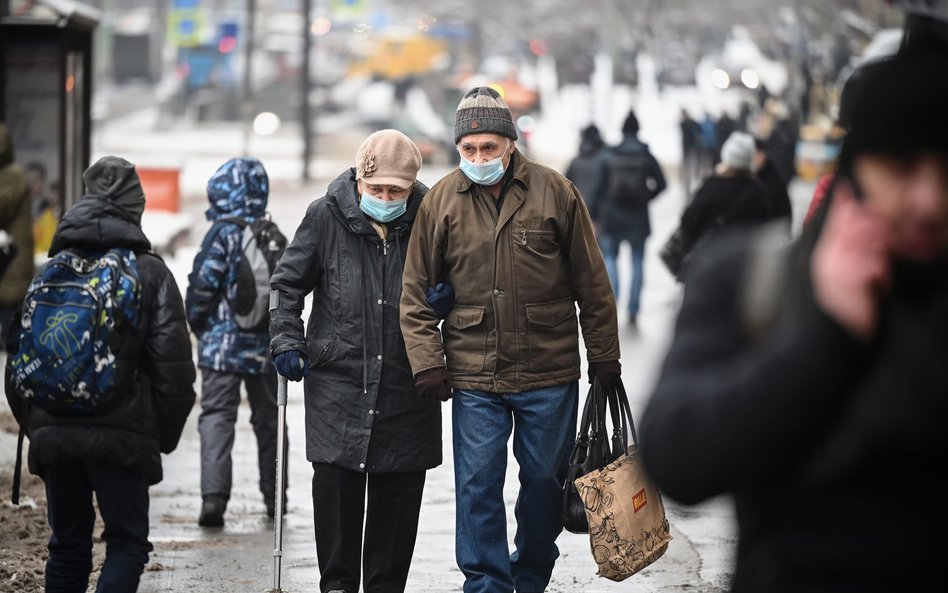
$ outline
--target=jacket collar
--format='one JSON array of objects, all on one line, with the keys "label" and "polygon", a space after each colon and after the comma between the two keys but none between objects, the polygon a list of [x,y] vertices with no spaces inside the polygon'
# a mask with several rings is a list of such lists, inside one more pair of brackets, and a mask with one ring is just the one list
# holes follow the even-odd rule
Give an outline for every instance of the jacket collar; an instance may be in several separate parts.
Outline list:
[{"label": "jacket collar", "polygon": [[49,253],[51,256],[66,248],[78,248],[94,250],[123,247],[139,251],[151,251],[151,244],[138,223],[123,209],[105,197],[96,195],[85,195],[63,217],[54,235]]},{"label": "jacket collar", "polygon": [[[326,199],[339,218],[352,233],[363,234],[379,237],[369,220],[359,207],[359,198],[355,175],[357,170],[353,167],[340,174],[328,187]],[[390,232],[402,232],[413,224],[416,215],[421,201],[428,189],[424,184],[416,180],[409,197],[405,213],[395,221],[387,224]]]},{"label": "jacket collar", "polygon": [[[515,147],[511,159],[513,167],[512,176],[512,181],[519,181],[525,188],[529,189],[530,173],[528,165],[530,161]],[[456,183],[456,191],[461,194],[469,191],[474,184],[459,168],[455,169]]]}]

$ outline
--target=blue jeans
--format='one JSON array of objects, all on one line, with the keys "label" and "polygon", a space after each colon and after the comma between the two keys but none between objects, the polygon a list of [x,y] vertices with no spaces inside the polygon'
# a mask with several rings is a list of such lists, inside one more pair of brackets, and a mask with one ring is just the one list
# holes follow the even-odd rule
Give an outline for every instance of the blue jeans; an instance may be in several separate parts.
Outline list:
[{"label": "blue jeans", "polygon": [[640,306],[640,299],[644,281],[644,265],[645,243],[644,238],[635,240],[619,236],[615,236],[600,232],[598,236],[598,240],[617,303],[620,296],[620,285],[617,261],[620,246],[623,241],[629,242],[631,249],[632,277],[628,305],[629,316],[633,318],[637,316]]},{"label": "blue jeans", "polygon": [[[513,394],[455,389],[452,406],[456,499],[456,554],[458,565],[465,576],[464,593],[538,593],[544,591],[549,582],[555,561],[559,554],[555,541],[562,529],[560,516],[561,488],[577,426],[578,383],[572,383]],[[508,548],[503,490],[507,464],[507,444],[512,431],[514,436],[513,451],[520,467],[520,489],[515,509],[517,527],[514,552],[510,554]]]},{"label": "blue jeans", "polygon": [[104,524],[103,539],[106,544],[106,556],[96,588],[97,593],[133,593],[137,590],[140,578],[152,547],[148,541],[149,521],[148,509],[149,505],[148,485],[144,479],[140,468],[128,468],[86,460],[54,463],[44,468],[49,522],[52,533],[49,541],[45,589],[46,593],[85,593],[92,568],[92,554],[95,513],[92,496],[94,492]]}]

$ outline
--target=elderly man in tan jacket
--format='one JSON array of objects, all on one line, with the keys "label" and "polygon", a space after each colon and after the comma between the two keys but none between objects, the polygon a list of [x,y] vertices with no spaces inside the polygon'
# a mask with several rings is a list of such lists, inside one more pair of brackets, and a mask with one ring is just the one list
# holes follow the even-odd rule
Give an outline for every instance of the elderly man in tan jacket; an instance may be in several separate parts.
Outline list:
[{"label": "elderly man in tan jacket", "polygon": [[[616,307],[610,283],[582,197],[565,176],[529,160],[514,147],[518,136],[509,109],[495,90],[479,86],[465,95],[457,109],[454,136],[461,156],[460,167],[434,185],[419,208],[407,255],[401,304],[401,326],[419,395],[445,401],[453,396],[453,439],[456,489],[456,558],[466,578],[464,593],[542,592],[547,586],[558,551],[554,541],[561,530],[559,514],[561,490],[576,424],[580,362],[578,327],[582,327],[590,376],[597,374],[605,384],[613,383],[620,373]],[[516,507],[517,531],[513,555],[508,552],[503,490],[510,433],[520,470],[520,492]],[[442,324],[426,298],[427,289],[441,283],[454,287],[455,303]]]}]

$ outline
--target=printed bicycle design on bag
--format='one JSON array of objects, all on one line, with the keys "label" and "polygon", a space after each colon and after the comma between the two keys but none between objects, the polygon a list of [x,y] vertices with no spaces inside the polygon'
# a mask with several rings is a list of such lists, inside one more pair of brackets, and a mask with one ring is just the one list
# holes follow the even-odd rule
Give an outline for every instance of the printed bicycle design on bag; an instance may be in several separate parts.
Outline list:
[{"label": "printed bicycle design on bag", "polygon": [[665,553],[669,539],[669,525],[662,510],[660,520],[647,526],[639,526],[637,533],[629,521],[629,516],[650,508],[651,501],[643,488],[639,488],[624,501],[616,496],[617,481],[614,476],[623,464],[621,460],[607,466],[598,472],[576,481],[576,486],[582,496],[588,520],[590,541],[594,559],[599,566],[599,574],[604,576],[623,575],[618,580],[635,573]]},{"label": "printed bicycle design on bag", "polygon": [[590,517],[590,536],[593,542],[593,555],[597,564],[608,563],[614,570],[623,571],[644,560],[646,555],[654,551],[656,547],[667,540],[659,533],[662,529],[666,534],[669,528],[667,521],[662,527],[643,532],[636,539],[623,539],[616,528],[614,514],[608,510],[613,504],[615,499],[611,492],[603,492],[600,485],[615,482],[610,478],[600,479],[594,478],[588,483],[581,483],[580,487],[587,510],[594,514],[600,520]]}]

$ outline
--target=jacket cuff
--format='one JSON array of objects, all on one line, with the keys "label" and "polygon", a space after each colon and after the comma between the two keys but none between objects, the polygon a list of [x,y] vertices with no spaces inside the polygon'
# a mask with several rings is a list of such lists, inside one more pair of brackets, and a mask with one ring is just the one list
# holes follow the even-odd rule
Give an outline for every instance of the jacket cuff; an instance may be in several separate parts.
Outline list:
[{"label": "jacket cuff", "polygon": [[446,368],[443,346],[441,343],[427,343],[415,346],[408,350],[407,352],[413,375],[417,375],[419,373],[432,368],[441,367]]},{"label": "jacket cuff", "polygon": [[586,356],[587,362],[599,362],[616,360],[620,360],[620,350],[618,334],[613,334],[602,338],[594,339],[584,339],[586,348]]}]

